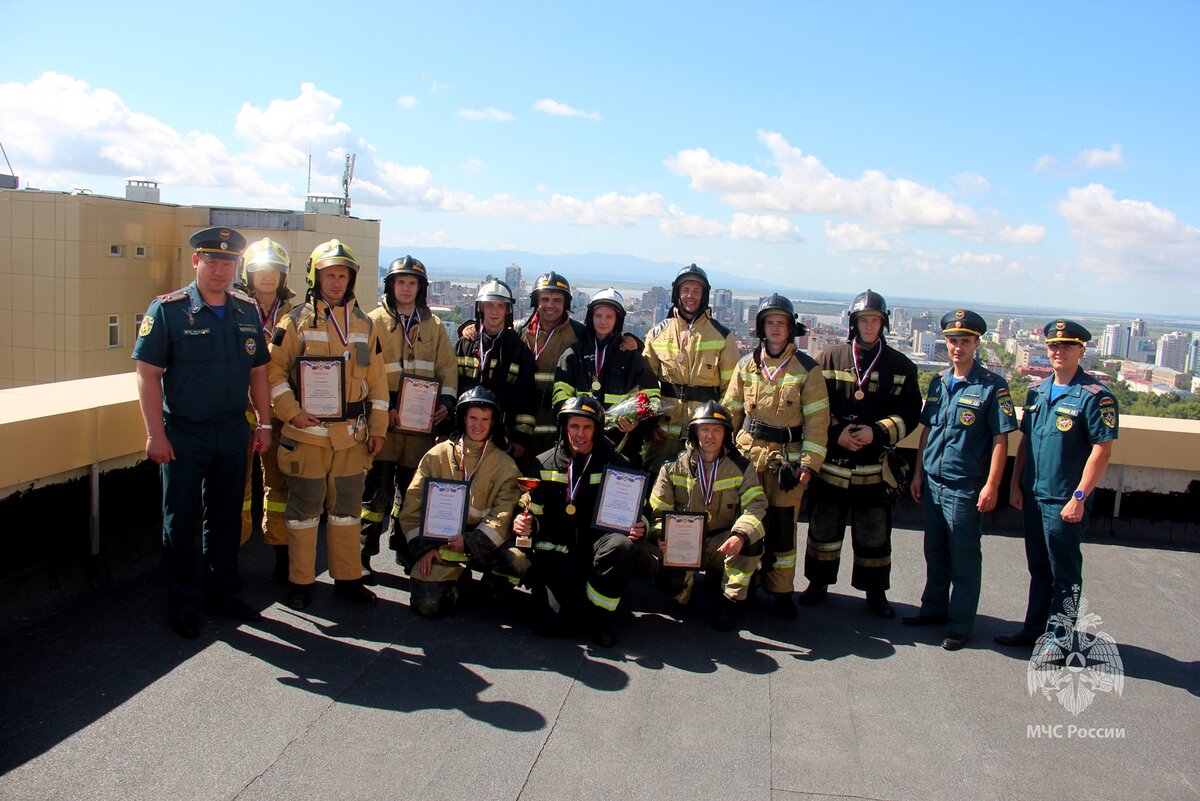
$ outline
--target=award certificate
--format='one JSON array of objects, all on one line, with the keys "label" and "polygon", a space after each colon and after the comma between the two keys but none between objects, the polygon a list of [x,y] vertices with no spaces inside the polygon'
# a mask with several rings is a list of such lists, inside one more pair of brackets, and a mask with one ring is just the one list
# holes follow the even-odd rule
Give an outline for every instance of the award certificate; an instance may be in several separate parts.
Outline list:
[{"label": "award certificate", "polygon": [[447,541],[464,533],[467,517],[470,483],[462,481],[435,479],[430,478],[425,481],[422,508],[423,512],[420,536],[424,539],[435,541]]},{"label": "award certificate", "polygon": [[648,477],[647,473],[612,467],[605,467],[597,499],[594,519],[592,523],[593,528],[620,533],[627,533],[640,519]]},{"label": "award certificate", "polygon": [[299,378],[299,400],[302,410],[318,418],[339,418],[343,415],[344,383],[343,375],[344,360],[334,357],[305,357],[298,360]]},{"label": "award certificate", "polygon": [[413,433],[430,433],[432,429],[432,416],[436,408],[441,387],[441,381],[405,376],[401,381],[398,405],[399,409],[399,421],[398,430]]},{"label": "award certificate", "polygon": [[703,540],[706,515],[702,513],[675,513],[669,512],[664,515],[663,565],[667,567],[697,569],[701,566]]}]

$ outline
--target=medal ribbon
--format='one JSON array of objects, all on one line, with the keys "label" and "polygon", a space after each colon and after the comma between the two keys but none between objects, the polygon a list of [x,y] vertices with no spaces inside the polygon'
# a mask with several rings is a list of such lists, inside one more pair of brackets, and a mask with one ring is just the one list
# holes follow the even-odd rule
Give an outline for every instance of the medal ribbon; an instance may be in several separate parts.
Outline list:
[{"label": "medal ribbon", "polygon": [[536,361],[548,345],[551,339],[558,329],[562,325],[562,321],[553,328],[547,333],[546,338],[540,348],[537,345],[538,336],[541,330],[540,319],[540,315],[533,321],[533,344],[532,351]]},{"label": "medal ribbon", "polygon": [[608,345],[605,345],[603,349],[597,349],[595,353],[595,373],[594,378],[595,382],[600,383]]},{"label": "medal ribbon", "polygon": [[470,483],[480,468],[488,447],[490,443],[490,439],[485,441],[480,453],[475,469],[471,471],[470,475],[467,474],[467,450],[465,436],[461,443],[462,456],[461,457],[461,464],[462,480]]},{"label": "medal ribbon", "polygon": [[479,345],[478,343],[479,361],[477,379],[482,381],[484,376],[486,366],[492,352],[499,340],[499,334],[492,339],[492,343],[485,352],[483,346],[484,341],[488,336],[484,330],[479,330]]},{"label": "medal ribbon", "polygon": [[857,337],[852,343],[852,350],[854,358],[855,383],[858,391],[863,392],[863,386],[868,380],[875,366],[881,357],[883,348],[882,342],[879,343],[877,353],[865,372],[860,371],[857,344]]},{"label": "medal ribbon", "polygon": [[765,375],[768,381],[773,383],[778,375],[783,369],[792,359],[795,354],[794,349],[790,355],[772,371],[766,364],[764,359],[762,366],[762,371]]},{"label": "medal ribbon", "polygon": [[345,324],[344,328],[339,324],[336,318],[336,311],[333,307],[329,307],[329,320],[331,321],[339,339],[345,348],[348,342],[349,320],[350,312],[349,305],[343,306]]},{"label": "medal ribbon", "polygon": [[574,472],[573,468],[575,461],[573,457],[567,467],[567,499],[569,504],[573,502],[583,481],[587,474],[587,470],[592,454],[589,453],[583,465],[582,474],[578,480],[573,480]]},{"label": "medal ribbon", "polygon": [[706,509],[711,505],[713,498],[717,472],[721,458],[719,456],[712,464],[711,470],[707,470],[704,461],[702,457],[698,457],[699,465],[699,482],[702,494],[704,498]]},{"label": "medal ribbon", "polygon": [[281,302],[277,296],[269,311],[265,311],[260,308],[261,322],[264,333],[269,339],[273,332],[275,325],[276,316]]},{"label": "medal ribbon", "polygon": [[685,351],[692,329],[698,320],[700,315],[696,315],[689,323],[681,338],[677,338],[677,343],[679,350],[680,357],[685,357]]},{"label": "medal ribbon", "polygon": [[412,314],[408,316],[401,327],[404,340],[409,349],[413,349],[416,340],[410,337],[409,332],[413,326],[419,325],[421,318],[418,310],[414,310]]}]

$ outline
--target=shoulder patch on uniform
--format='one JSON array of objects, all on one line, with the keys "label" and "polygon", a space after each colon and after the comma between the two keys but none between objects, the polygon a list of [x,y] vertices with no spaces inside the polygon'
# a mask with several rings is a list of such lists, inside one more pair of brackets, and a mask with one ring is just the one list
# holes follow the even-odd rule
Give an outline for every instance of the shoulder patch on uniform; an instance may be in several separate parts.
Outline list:
[{"label": "shoulder patch on uniform", "polygon": [[154,317],[151,315],[145,315],[143,318],[138,331],[138,337],[144,337],[150,334],[154,325]]},{"label": "shoulder patch on uniform", "polygon": [[997,389],[996,392],[997,397],[1005,396],[1010,394],[1010,389],[1006,386],[1002,386]]},{"label": "shoulder patch on uniform", "polygon": [[157,296],[158,300],[163,303],[171,303],[180,301],[188,298],[188,293],[186,288],[181,288],[169,293]]},{"label": "shoulder patch on uniform", "polygon": [[1111,395],[1106,394],[1100,398],[1099,402],[1100,406],[1115,405],[1115,398]]}]

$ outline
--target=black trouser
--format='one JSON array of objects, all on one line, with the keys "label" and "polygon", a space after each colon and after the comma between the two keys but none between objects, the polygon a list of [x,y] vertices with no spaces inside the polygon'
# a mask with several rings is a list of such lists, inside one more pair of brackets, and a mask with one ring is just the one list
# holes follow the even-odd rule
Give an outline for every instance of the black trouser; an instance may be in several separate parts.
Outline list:
[{"label": "black trouser", "polygon": [[242,499],[244,494],[249,428],[243,414],[223,423],[201,425],[176,421],[166,422],[165,432],[174,452],[174,460],[161,466],[163,493],[163,561],[172,613],[198,612],[204,596],[218,603],[232,599],[237,593],[237,558],[240,544]]},{"label": "black trouser", "polygon": [[891,508],[882,492],[855,493],[832,488],[820,481],[812,482],[809,497],[810,518],[804,568],[806,579],[821,584],[836,584],[846,524],[850,523],[854,562],[851,580],[852,587],[866,591],[886,591],[890,586],[891,522]]},{"label": "black trouser", "polygon": [[545,612],[556,618],[577,619],[592,607],[608,612],[615,612],[628,583],[633,561],[633,543],[626,534],[607,532],[596,534],[591,544],[564,546],[546,542],[535,543],[530,581],[539,592],[545,592]]},{"label": "black trouser", "polygon": [[403,501],[405,492],[415,473],[415,468],[401,466],[396,462],[376,460],[366,475],[362,503],[360,544],[363,563],[380,552],[380,541],[386,529],[393,526]]}]

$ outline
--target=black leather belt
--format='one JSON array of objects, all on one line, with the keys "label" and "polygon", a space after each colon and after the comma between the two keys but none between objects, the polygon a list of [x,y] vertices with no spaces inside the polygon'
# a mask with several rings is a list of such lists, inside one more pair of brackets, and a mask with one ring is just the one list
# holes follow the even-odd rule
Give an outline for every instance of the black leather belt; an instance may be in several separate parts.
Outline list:
[{"label": "black leather belt", "polygon": [[676,398],[681,400],[702,402],[711,400],[716,401],[720,400],[719,388],[664,383],[661,388],[661,394],[666,397]]},{"label": "black leather belt", "polygon": [[334,418],[323,418],[323,422],[335,422],[356,419],[367,414],[368,408],[368,401],[362,401],[345,404],[343,413],[340,417]]},{"label": "black leather belt", "polygon": [[789,427],[772,426],[748,417],[744,421],[743,428],[755,438],[777,443],[801,442],[803,438],[803,426]]}]

